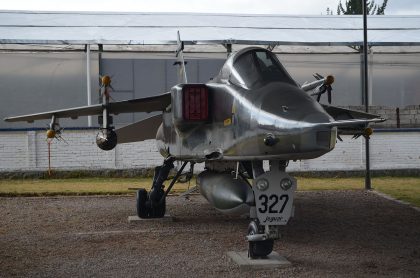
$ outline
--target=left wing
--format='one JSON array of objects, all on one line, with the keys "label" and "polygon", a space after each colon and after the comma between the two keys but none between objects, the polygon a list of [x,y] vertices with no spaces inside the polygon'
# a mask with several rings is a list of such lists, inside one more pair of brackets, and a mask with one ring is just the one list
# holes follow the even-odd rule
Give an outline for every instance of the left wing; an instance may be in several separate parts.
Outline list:
[{"label": "left wing", "polygon": [[373,118],[371,119],[358,119],[340,120],[334,121],[327,123],[320,123],[316,125],[319,126],[335,126],[339,128],[340,130],[342,129],[344,130],[349,129],[353,130],[358,128],[362,128],[366,127],[369,123],[380,122],[382,122],[386,120],[382,118]]},{"label": "left wing", "polygon": [[369,123],[373,123],[382,122],[386,120],[386,119],[376,115],[364,112],[342,108],[326,105],[322,105],[326,112],[332,116],[335,121],[325,124],[327,126],[336,126],[338,129],[338,135],[352,135],[356,138],[363,135],[369,137],[373,130],[367,127]]},{"label": "left wing", "polygon": [[353,110],[322,104],[325,111],[333,117],[335,121],[330,123],[330,124],[335,126],[344,128],[349,127],[354,127],[359,125],[363,127],[370,123],[375,122],[382,122],[386,120],[377,115],[364,112],[360,111]]},{"label": "left wing", "polygon": [[108,105],[100,104],[89,106],[79,107],[52,111],[5,118],[5,121],[10,122],[26,121],[31,122],[38,120],[50,119],[54,116],[56,118],[69,118],[76,119],[80,116],[97,115],[101,115],[105,107],[112,114],[143,112],[163,111],[171,102],[171,93],[167,93],[161,95],[150,97],[128,100],[109,103]]},{"label": "left wing", "polygon": [[[323,104],[321,104],[325,111],[329,114],[336,120],[341,120],[362,119],[376,119],[381,118],[380,116],[360,111],[353,110],[342,108],[337,107]],[[386,119],[382,119],[383,122]]]}]

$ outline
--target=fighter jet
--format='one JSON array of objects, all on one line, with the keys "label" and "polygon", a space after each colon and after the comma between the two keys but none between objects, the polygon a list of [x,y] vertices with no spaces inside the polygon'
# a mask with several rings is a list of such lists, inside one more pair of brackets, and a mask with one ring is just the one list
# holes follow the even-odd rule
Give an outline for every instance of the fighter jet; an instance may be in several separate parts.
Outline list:
[{"label": "fighter jet", "polygon": [[[151,97],[114,102],[110,102],[109,91],[111,80],[108,76],[102,77],[102,103],[95,105],[6,118],[8,122],[25,121],[32,122],[36,120],[51,119],[48,136],[52,137],[61,130],[58,122],[60,118],[76,118],[80,116],[99,115],[100,130],[96,138],[97,146],[104,150],[111,150],[118,144],[156,138],[158,151],[163,157],[163,164],[155,168],[155,175],[149,192],[144,189],[137,190],[137,215],[142,218],[163,218],[166,210],[166,197],[174,184],[181,176],[188,163],[191,174],[195,163],[205,163],[205,170],[197,175],[197,185],[201,194],[219,211],[234,214],[249,213],[250,221],[248,228],[249,256],[253,258],[263,258],[272,252],[274,240],[280,238],[280,225],[286,225],[293,212],[293,201],[297,184],[296,180],[285,172],[289,161],[317,158],[333,150],[340,134],[349,134],[369,136],[372,130],[368,127],[369,123],[385,121],[380,116],[321,104],[310,95],[319,95],[326,91],[331,92],[332,76],[323,77],[317,74],[315,81],[301,86],[293,79],[273,53],[266,49],[257,47],[246,48],[230,55],[216,77],[204,84],[191,84],[186,82],[185,62],[183,58],[183,46],[181,42],[177,51],[182,82],[166,93]],[[112,127],[112,114],[160,111],[160,114],[119,129]],[[183,163],[166,189],[164,184],[175,162]],[[269,171],[264,170],[263,161],[269,161]]]}]

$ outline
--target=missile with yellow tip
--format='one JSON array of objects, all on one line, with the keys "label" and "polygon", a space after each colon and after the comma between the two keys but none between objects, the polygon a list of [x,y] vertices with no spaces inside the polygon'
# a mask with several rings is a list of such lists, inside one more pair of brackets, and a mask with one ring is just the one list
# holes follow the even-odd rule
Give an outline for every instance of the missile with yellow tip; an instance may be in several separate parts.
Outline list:
[{"label": "missile with yellow tip", "polygon": [[333,84],[335,80],[334,76],[332,75],[328,75],[325,79],[324,84],[329,85]]},{"label": "missile with yellow tip", "polygon": [[373,133],[373,129],[370,127],[368,127],[364,129],[363,132],[365,134],[362,134],[366,137],[367,135],[368,139]]},{"label": "missile with yellow tip", "polygon": [[107,87],[110,86],[111,82],[111,77],[107,75],[105,75],[101,77],[101,81],[102,85]]},{"label": "missile with yellow tip", "polygon": [[52,130],[53,129],[48,129],[46,133],[47,138],[50,139],[54,139],[56,136],[56,131]]}]

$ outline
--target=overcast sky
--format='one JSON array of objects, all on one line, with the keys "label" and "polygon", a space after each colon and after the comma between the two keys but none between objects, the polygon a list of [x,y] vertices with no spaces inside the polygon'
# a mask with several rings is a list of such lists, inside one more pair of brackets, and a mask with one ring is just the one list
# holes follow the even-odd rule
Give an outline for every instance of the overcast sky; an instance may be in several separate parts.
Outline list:
[{"label": "overcast sky", "polygon": [[[61,0],[4,0],[0,2],[0,9],[5,10],[28,10],[63,11],[115,11],[138,12],[193,12],[226,13],[268,14],[301,14],[315,15],[326,14],[327,6],[336,14],[337,7],[339,0],[265,0],[202,0],[198,1],[190,0],[69,0],[65,1]],[[420,15],[420,0],[389,0],[385,13],[391,15]],[[382,3],[382,0],[376,0],[377,3]]]}]

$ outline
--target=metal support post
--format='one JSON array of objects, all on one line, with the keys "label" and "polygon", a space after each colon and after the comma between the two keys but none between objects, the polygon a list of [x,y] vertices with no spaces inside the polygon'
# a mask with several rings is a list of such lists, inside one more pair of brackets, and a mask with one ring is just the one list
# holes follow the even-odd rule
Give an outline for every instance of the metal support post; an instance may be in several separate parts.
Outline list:
[{"label": "metal support post", "polygon": [[[369,113],[369,95],[368,91],[369,87],[368,80],[368,53],[367,30],[367,0],[363,0],[363,32],[364,36],[363,43],[364,68],[363,88],[364,96],[365,112]],[[365,139],[366,170],[365,181],[365,190],[371,190],[370,156],[370,152],[369,139],[367,136]]]},{"label": "metal support post", "polygon": [[[90,46],[88,43],[86,46],[86,69],[87,87],[87,105],[90,106],[91,104],[91,74],[90,53]],[[92,125],[92,116],[88,116],[88,126],[91,127]]]},{"label": "metal support post", "polygon": [[[104,45],[100,44],[98,46],[98,67],[99,75],[100,79],[104,74],[103,73],[103,59],[102,61],[103,46]],[[100,88],[98,92],[99,100],[101,103],[102,101],[101,94],[101,90]]]}]

